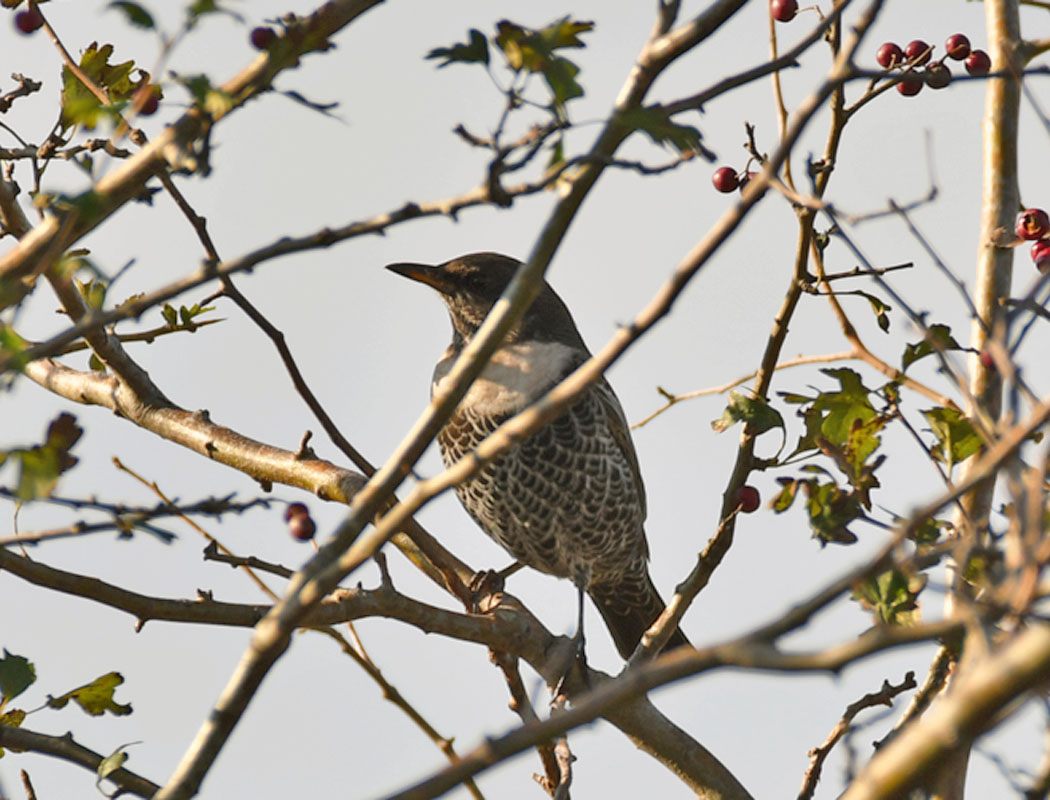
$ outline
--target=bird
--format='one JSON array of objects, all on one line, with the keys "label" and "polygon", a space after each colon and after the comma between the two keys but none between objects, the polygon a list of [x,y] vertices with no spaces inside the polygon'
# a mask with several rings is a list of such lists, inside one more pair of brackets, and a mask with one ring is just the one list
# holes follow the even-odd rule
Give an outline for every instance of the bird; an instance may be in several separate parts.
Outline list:
[{"label": "bird", "polygon": [[[482,530],[520,563],[546,574],[572,580],[579,591],[577,634],[582,654],[583,593],[589,595],[608,628],[620,656],[629,658],[648,629],[665,607],[648,571],[649,550],[645,532],[646,498],[637,456],[622,406],[604,376],[588,386],[580,398],[558,417],[489,463],[455,488],[460,502]],[[436,437],[446,468],[469,454],[500,425],[543,396],[591,356],[567,306],[545,280],[537,296],[502,342]],[[439,264],[393,263],[386,269],[436,290],[448,309],[453,338],[434,369],[431,394],[440,388],[463,349],[467,346],[522,264],[520,260],[492,251],[467,254]],[[689,644],[677,627],[666,648]]]}]

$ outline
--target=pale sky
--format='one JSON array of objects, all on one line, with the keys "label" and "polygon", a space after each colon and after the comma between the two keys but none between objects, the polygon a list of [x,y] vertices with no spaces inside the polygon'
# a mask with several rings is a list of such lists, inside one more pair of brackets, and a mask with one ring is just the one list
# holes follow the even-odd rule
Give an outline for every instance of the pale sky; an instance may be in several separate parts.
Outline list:
[{"label": "pale sky", "polygon": [[[584,50],[572,52],[588,95],[571,106],[570,154],[588,147],[652,25],[653,3],[466,1],[411,3],[390,0],[339,34],[336,48],[279,77],[277,87],[338,105],[336,122],[274,93],[254,101],[215,129],[212,176],[177,179],[227,259],[270,242],[420,202],[464,194],[484,176],[485,157],[450,132],[457,123],[484,134],[496,121],[502,98],[479,67],[436,68],[424,55],[506,18],[537,28],[567,13],[597,23]],[[479,249],[526,257],[555,199],[543,194],[518,201],[511,210],[467,209],[457,221],[430,219],[265,265],[237,284],[284,332],[308,382],[351,442],[376,463],[384,460],[426,405],[431,368],[450,336],[445,311],[432,294],[381,269],[392,261],[436,262]],[[137,635],[127,615],[0,575],[0,645],[35,662],[39,681],[14,704],[28,708],[113,669],[126,677],[116,697],[136,708],[131,717],[90,719],[74,708],[32,714],[25,726],[59,736],[71,729],[80,743],[104,753],[133,740],[128,768],[163,784],[187,747],[246,646],[251,631],[150,623]],[[441,753],[324,637],[306,634],[275,667],[204,784],[202,797],[380,797],[445,764]],[[686,252],[735,198],[713,191],[709,176],[717,164],[744,167],[744,122],[757,124],[759,146],[771,152],[777,140],[770,82],[765,79],[721,98],[685,120],[701,129],[719,164],[695,161],[659,178],[608,170],[571,228],[548,273],[593,351],[647,303]],[[657,385],[681,392],[724,383],[754,369],[790,276],[796,220],[786,200],[770,195],[687,289],[669,317],[632,349],[608,374],[632,422],[660,405]],[[981,83],[967,83],[905,99],[891,90],[848,127],[829,198],[850,213],[923,197],[933,168],[941,195],[913,217],[940,254],[966,282],[973,280],[980,195]],[[812,747],[821,742],[850,702],[913,669],[921,682],[934,649],[930,645],[871,659],[837,677],[719,672],[656,692],[653,700],[725,763],[757,798],[795,796]],[[222,325],[129,348],[173,401],[275,446],[294,449],[307,428],[321,458],[340,459],[296,394],[268,340],[228,302],[218,303]],[[58,494],[152,505],[155,498],[110,464],[114,455],[184,502],[237,491],[243,499],[259,494],[256,483],[95,408],[73,406],[23,379],[1,400],[0,447],[33,443],[60,410],[72,411],[87,431]],[[694,644],[711,644],[769,620],[879,547],[881,532],[857,525],[860,544],[820,549],[798,508],[780,517],[765,508],[739,522],[735,546],[682,624]],[[711,397],[683,404],[634,434],[648,494],[651,574],[666,599],[714,530],[739,431],[717,434],[709,428],[726,401]],[[379,619],[359,622],[359,634],[385,675],[461,752],[516,725],[504,682],[484,650]],[[199,587],[226,601],[264,601],[242,574],[201,560],[202,541],[190,528],[170,522],[180,538],[169,547],[144,534],[122,542],[107,534],[31,549],[35,559],[160,597],[193,597]],[[196,268],[202,254],[193,232],[165,196],[152,207],[130,205],[82,243],[108,274],[137,259],[112,292],[116,298],[157,287]],[[575,797],[689,797],[686,787],[604,722],[572,733]],[[767,4],[756,1],[658,81],[649,100],[675,100],[767,58]],[[891,281],[911,304],[968,338],[968,316],[957,294],[898,222],[886,219],[856,228],[857,240],[875,264],[916,263]],[[222,82],[254,58],[247,31],[261,20],[313,8],[307,1],[233,3],[249,24],[211,17],[174,52],[169,69]],[[18,103],[2,120],[33,142],[42,141],[56,114],[60,63],[45,35],[18,35],[0,14],[1,91],[14,70],[45,82],[44,91]],[[880,42],[922,38],[938,46],[957,30],[984,46],[982,5],[946,0],[888,4],[863,53],[868,67]],[[130,28],[105,2],[58,2],[43,9],[74,53],[97,39],[149,68],[157,57],[156,39]],[[204,525],[234,551],[297,567],[313,552],[291,540],[276,507]],[[902,514],[938,490],[938,476],[906,434],[887,432],[878,504]],[[505,566],[508,560],[447,494],[425,509],[419,519],[463,560],[478,568]],[[19,798],[18,768],[29,770],[40,798],[90,797],[92,774],[40,756],[9,754],[0,763],[0,785]],[[507,585],[556,633],[571,633],[576,615],[573,586],[525,569]],[[803,298],[783,355],[831,353],[846,347],[823,298]],[[1015,766],[1033,768],[1041,755],[1043,715],[1029,708],[984,743]],[[1046,134],[1027,105],[1022,113],[1021,195],[1026,205],[1046,206]],[[865,299],[843,299],[868,344],[891,363],[919,336],[896,309],[890,334],[879,331]],[[481,775],[479,785],[490,798],[542,797],[528,776],[540,767],[532,751]],[[844,600],[791,642],[829,643],[860,634],[871,618]],[[46,286],[40,286],[20,319],[22,335],[40,339],[62,327]],[[819,46],[783,78],[789,107],[806,97],[829,61]],[[393,551],[390,560],[396,587],[420,600],[457,608]],[[622,666],[593,607],[587,607],[591,665],[614,673]],[[1046,393],[1047,332],[1037,328],[1020,357],[1034,390]],[[1006,782],[986,757],[974,754],[969,787],[973,797],[1004,797]],[[307,502],[324,535],[343,517],[344,509],[277,486],[273,497]],[[69,524],[70,513],[39,503],[20,511],[23,531]],[[814,368],[782,372],[773,388],[798,391],[832,384]],[[827,118],[815,119],[796,153],[796,176],[823,146]],[[141,124],[148,134],[179,116],[186,93],[171,84],[160,112]],[[54,163],[44,181],[48,190],[82,190],[84,178],[72,167]],[[817,797],[834,798],[843,786],[841,747],[827,763]],[[657,165],[671,156],[636,135],[621,154]],[[809,11],[779,30],[787,47],[817,22]],[[853,739],[863,757],[890,724],[884,720]],[[1024,10],[1025,33],[1047,36],[1047,13]],[[1015,263],[1015,295],[1036,275],[1022,250]],[[773,495],[783,470],[752,476],[765,501]],[[936,618],[943,598],[935,572],[922,609]],[[837,242],[827,251],[830,270],[856,266]],[[146,5],[171,26],[181,2]],[[926,361],[914,371],[946,392],[947,384]],[[14,506],[0,501],[0,536],[10,533]],[[418,467],[427,476],[441,468],[433,447]],[[1036,78],[1030,88],[1050,108],[1050,85]],[[525,680],[543,705],[538,678],[526,669]],[[375,583],[371,564],[350,579]],[[908,396],[912,418],[929,402]],[[178,299],[190,305],[211,288]],[[16,143],[0,129],[0,148]],[[776,449],[771,433],[759,453]]]}]

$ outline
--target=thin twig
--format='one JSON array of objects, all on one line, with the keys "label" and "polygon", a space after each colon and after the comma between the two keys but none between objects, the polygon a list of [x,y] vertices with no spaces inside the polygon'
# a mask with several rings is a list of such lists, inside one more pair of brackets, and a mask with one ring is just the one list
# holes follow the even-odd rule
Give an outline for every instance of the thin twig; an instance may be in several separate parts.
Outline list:
[{"label": "thin twig", "polygon": [[822,744],[811,749],[808,753],[810,761],[803,778],[802,786],[798,794],[798,800],[811,800],[821,776],[823,765],[827,757],[838,742],[850,729],[854,718],[863,710],[879,705],[892,707],[894,699],[900,694],[917,686],[913,672],[909,671],[899,684],[895,685],[886,680],[879,691],[867,694],[848,706],[841,718],[832,729]]}]

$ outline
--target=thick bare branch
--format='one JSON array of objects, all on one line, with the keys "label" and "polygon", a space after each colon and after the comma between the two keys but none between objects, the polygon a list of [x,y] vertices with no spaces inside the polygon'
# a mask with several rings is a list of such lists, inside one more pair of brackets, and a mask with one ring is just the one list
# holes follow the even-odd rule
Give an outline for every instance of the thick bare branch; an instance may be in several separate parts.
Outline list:
[{"label": "thick bare branch", "polygon": [[299,459],[294,452],[277,448],[248,438],[231,429],[212,422],[207,411],[191,412],[169,403],[159,406],[145,406],[130,388],[116,376],[81,372],[49,359],[32,362],[25,367],[25,374],[49,391],[78,403],[101,406],[162,437],[215,461],[231,466],[260,482],[267,489],[275,482],[306,489],[322,499],[348,502],[365,482],[364,476],[319,459]]}]

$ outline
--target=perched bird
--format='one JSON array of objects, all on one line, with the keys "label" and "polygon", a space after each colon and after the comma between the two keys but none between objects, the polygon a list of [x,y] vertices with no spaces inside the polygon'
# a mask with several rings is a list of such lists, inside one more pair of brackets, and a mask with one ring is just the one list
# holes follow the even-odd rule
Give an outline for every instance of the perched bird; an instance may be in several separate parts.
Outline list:
[{"label": "perched bird", "polygon": [[[484,467],[473,478],[455,487],[460,501],[483,530],[518,561],[544,573],[573,580],[581,592],[591,597],[608,626],[620,655],[627,659],[665,606],[647,573],[648,547],[643,526],[647,505],[638,463],[623,410],[610,385],[602,378],[561,416]],[[545,281],[538,296],[507,336],[437,437],[446,466],[464,457],[501,424],[538,399],[591,356],[566,305]],[[453,329],[452,341],[435,368],[432,389],[438,387],[512,279],[521,262],[497,253],[472,253],[435,266],[410,263],[390,264],[388,270],[437,289],[448,309]],[[688,644],[683,634],[676,629],[667,646]]]}]

